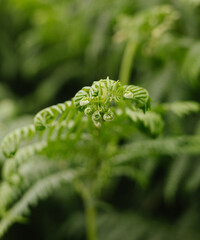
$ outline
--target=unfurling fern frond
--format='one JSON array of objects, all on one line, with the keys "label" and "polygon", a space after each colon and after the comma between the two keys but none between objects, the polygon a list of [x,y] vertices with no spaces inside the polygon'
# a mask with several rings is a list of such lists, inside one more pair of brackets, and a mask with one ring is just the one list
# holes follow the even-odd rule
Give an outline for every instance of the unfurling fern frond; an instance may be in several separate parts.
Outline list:
[{"label": "unfurling fern frond", "polygon": [[6,157],[10,158],[11,157],[15,154],[18,148],[21,141],[23,140],[30,139],[34,136],[35,136],[36,132],[35,126],[32,124],[18,129],[17,129],[6,136],[3,141],[1,146],[2,150],[2,151]]},{"label": "unfurling fern frond", "polygon": [[86,115],[91,117],[95,126],[100,127],[102,121],[112,121],[114,118],[114,114],[111,108],[114,103],[122,102],[126,103],[126,101],[130,101],[134,104],[136,109],[142,109],[144,112],[150,109],[150,98],[148,92],[143,88],[137,86],[131,85],[124,85],[118,81],[111,80],[107,76],[107,79],[102,79],[93,83],[91,87],[85,87],[78,92],[73,99],[74,104],[78,110],[82,111]]},{"label": "unfurling fern frond", "polygon": [[63,172],[56,173],[49,176],[36,182],[34,186],[32,186],[18,202],[9,210],[1,221],[0,224],[0,237],[4,236],[3,235],[12,224],[22,218],[24,214],[29,214],[29,208],[31,205],[35,205],[40,199],[44,199],[48,197],[51,193],[63,183],[67,183],[72,181],[76,176],[76,173],[72,171],[61,171]]},{"label": "unfurling fern frond", "polygon": [[131,85],[128,85],[124,86],[125,91],[124,96],[124,97],[128,99],[133,99],[134,103],[137,108],[141,108],[142,109],[144,113],[150,109],[150,98],[148,93],[146,89],[136,86]]},{"label": "unfurling fern frond", "polygon": [[71,102],[69,101],[64,102],[66,103],[61,103],[44,109],[37,113],[34,119],[34,123],[36,130],[42,130],[49,126],[56,118],[59,114],[63,114],[71,105]]}]

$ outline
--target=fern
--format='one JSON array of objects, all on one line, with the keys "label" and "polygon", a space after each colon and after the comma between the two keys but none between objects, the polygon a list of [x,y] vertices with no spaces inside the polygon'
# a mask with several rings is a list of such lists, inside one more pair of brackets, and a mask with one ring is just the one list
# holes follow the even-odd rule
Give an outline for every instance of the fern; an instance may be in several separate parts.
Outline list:
[{"label": "fern", "polygon": [[54,105],[45,109],[44,109],[37,114],[34,119],[34,124],[36,129],[38,130],[42,130],[46,128],[48,126],[55,120],[58,115],[62,114],[71,107],[71,102],[69,101],[66,102],[61,104]]},{"label": "fern", "polygon": [[144,89],[133,85],[127,86],[128,85],[123,86],[119,81],[116,82],[107,78],[108,79],[103,79],[97,82],[94,82],[91,87],[85,87],[76,94],[73,100],[74,104],[79,111],[84,111],[85,115],[91,116],[92,120],[96,127],[101,127],[101,121],[112,121],[114,118],[114,114],[111,109],[111,103],[115,102],[115,104],[121,101],[121,102],[127,100],[132,100],[134,104],[137,109],[142,109],[144,112],[150,109],[150,98],[148,92]]},{"label": "fern", "polygon": [[194,113],[198,113],[200,109],[199,103],[191,101],[183,101],[181,102],[176,102],[163,104],[159,106],[155,107],[155,110],[157,110],[161,112],[165,112],[170,111],[177,115],[177,116],[182,117],[189,114]]},{"label": "fern", "polygon": [[[164,123],[161,115],[168,110],[175,112],[179,116],[199,111],[199,105],[193,102],[181,103],[176,102],[155,107],[154,111],[150,111],[150,96],[146,89],[132,85],[126,85],[108,78],[96,81],[89,87],[82,88],[71,101],[48,107],[36,114],[33,125],[18,129],[6,136],[2,143],[2,149],[5,155],[10,158],[5,163],[3,169],[3,180],[0,190],[4,196],[0,202],[1,215],[2,219],[0,225],[0,237],[15,222],[23,218],[29,211],[29,205],[36,204],[39,200],[47,197],[64,182],[71,182],[82,198],[86,212],[88,228],[87,232],[88,238],[92,240],[95,233],[94,219],[96,206],[95,202],[104,190],[112,185],[113,180],[123,176],[129,177],[144,187],[148,187],[148,181],[156,167],[155,160],[162,156],[176,157],[180,155],[195,156],[200,153],[199,148],[200,136],[161,137],[156,140],[139,134],[139,130],[154,138],[163,133]],[[166,190],[168,198],[175,196],[183,173],[183,168],[177,167],[180,171],[180,177],[171,191],[170,187],[176,173],[170,174]],[[142,139],[134,141],[132,137],[136,134]],[[145,157],[148,164],[143,166]],[[118,144],[122,140],[126,141],[122,145]],[[21,145],[27,145],[20,148]]]},{"label": "fern", "polygon": [[35,137],[36,133],[35,127],[34,125],[31,125],[17,129],[9,134],[5,137],[2,143],[2,150],[5,156],[8,157],[12,157],[16,152],[18,148],[21,141],[24,140],[31,139],[34,135]]},{"label": "fern", "polygon": [[19,219],[21,219],[21,216],[29,214],[29,207],[32,206],[36,205],[37,201],[39,200],[47,198],[51,193],[63,183],[67,183],[72,181],[73,180],[75,176],[75,172],[69,171],[61,171],[61,172],[50,175],[47,177],[36,182],[36,184],[27,191],[20,201],[17,202],[6,214],[3,219],[0,223],[0,237],[2,237],[5,232],[10,226],[11,225]]},{"label": "fern", "polygon": [[161,117],[157,114],[153,112],[149,112],[145,114],[141,113],[143,112],[136,111],[134,112],[129,109],[126,110],[127,115],[131,118],[131,120],[137,124],[140,129],[144,129],[142,130],[147,133],[149,132],[151,136],[157,136],[162,132],[164,125],[164,123]]},{"label": "fern", "polygon": [[114,156],[112,161],[116,164],[123,164],[134,159],[136,159],[142,157],[153,156],[162,155],[177,156],[181,154],[192,155],[198,155],[200,152],[199,146],[200,142],[200,136],[198,135],[196,136],[185,136],[169,138],[165,137],[166,138],[162,138],[147,140],[143,140],[127,144],[119,150],[119,152]]},{"label": "fern", "polygon": [[[115,112],[121,109],[125,114],[124,109],[129,109],[129,111],[135,111],[140,109],[144,112],[150,109],[150,98],[148,92],[143,88],[131,85],[124,85],[117,81],[111,80],[108,78],[93,83],[91,87],[85,87],[77,93],[71,102],[67,102],[49,107],[41,111],[35,116],[33,125],[18,129],[6,136],[2,143],[2,150],[7,157],[13,157],[5,163],[3,170],[3,175],[5,183],[1,186],[7,186],[7,194],[3,200],[1,209],[3,213],[3,218],[0,227],[0,237],[10,225],[15,222],[18,217],[27,212],[27,205],[47,195],[51,188],[58,187],[59,182],[64,178],[60,168],[69,166],[76,169],[80,161],[80,155],[76,149],[80,149],[81,143],[85,149],[84,137],[87,136],[94,138],[93,134],[94,130],[91,126],[91,119],[96,127],[100,127],[103,122],[107,122],[114,121]],[[81,179],[77,180],[76,185],[80,188],[79,190],[85,200],[86,208],[90,207],[87,202],[91,198],[88,194],[97,195],[103,186],[107,185],[111,178],[109,162],[101,165],[98,172],[94,174],[92,173],[98,166],[98,155],[96,162],[92,163],[89,158],[83,156],[86,160],[82,166],[86,169],[85,178],[96,178],[96,182],[94,186],[89,187],[87,183],[80,184]],[[34,155],[47,155],[50,159],[52,152],[59,153],[58,147],[64,148],[65,157],[67,149],[71,149],[71,154],[65,158],[66,163],[59,164],[58,160],[56,165],[48,161],[43,161],[44,157],[40,157],[40,159],[35,158]],[[29,138],[31,141],[34,137],[34,141],[42,138],[42,142],[36,143],[20,148],[17,153],[17,149],[23,141],[27,142]],[[19,197],[20,193],[25,195],[22,199],[11,207],[8,207]],[[50,173],[58,171],[57,175],[53,176],[51,181]],[[13,190],[12,195],[9,190],[10,184],[13,184]],[[144,122],[144,117],[140,117],[140,122]],[[68,144],[68,148],[63,147],[62,142],[65,146]],[[37,180],[44,177],[44,180]],[[58,159],[62,158],[60,154]]]},{"label": "fern", "polygon": [[[0,215],[3,223],[9,214],[34,186],[54,174],[58,174],[65,170],[80,172],[80,168],[85,171],[72,184],[78,193],[83,199],[86,215],[91,212],[97,217],[98,234],[100,239],[134,239],[161,240],[199,239],[199,214],[198,193],[200,184],[199,153],[199,130],[195,128],[199,123],[198,116],[194,114],[199,112],[199,104],[192,101],[199,99],[199,7],[199,0],[187,0],[172,1],[164,6],[162,0],[152,1],[137,0],[133,1],[72,1],[20,1],[12,0],[0,2],[1,27],[0,25],[1,40],[0,55],[3,60],[1,66],[0,102],[0,141],[10,131],[18,127],[27,125],[22,118],[15,118],[17,114],[37,111],[38,106],[47,106],[53,101],[70,97],[78,86],[89,85],[80,90],[71,101],[51,106],[38,113],[34,119],[34,131],[24,134],[22,129],[16,133],[12,132],[9,137],[2,142],[2,148],[7,159],[0,153],[0,167],[2,171],[0,189]],[[68,224],[63,231],[62,239],[82,239],[84,234],[85,220],[83,214],[79,215],[68,204],[62,191],[59,195],[60,207],[67,212]],[[115,78],[119,75],[120,81],[105,79],[89,84],[102,73],[109,73]],[[105,213],[107,207],[98,205],[100,199],[112,204],[112,211]],[[18,221],[24,221],[24,215],[22,211],[12,218]],[[48,239],[53,238],[54,229],[46,229]],[[114,45],[112,41],[112,32],[116,32],[113,39],[123,45]],[[155,102],[151,111],[149,92]],[[70,196],[75,208],[81,207],[74,199]],[[15,77],[21,81],[15,89]],[[39,198],[37,193],[33,193],[31,198]],[[179,120],[187,115],[187,121]],[[88,239],[94,240],[94,236],[88,235]],[[181,103],[181,99],[192,99]],[[130,82],[140,86],[128,85]],[[188,131],[194,135],[185,135]],[[11,102],[8,97],[15,98]],[[95,222],[93,217],[92,221],[92,227]],[[121,213],[122,208],[127,211]],[[43,76],[39,81],[38,76]]]},{"label": "fern", "polygon": [[41,152],[47,145],[47,143],[45,142],[39,142],[25,147],[19,150],[13,158],[7,160],[4,165],[3,170],[2,169],[3,173],[2,174],[4,179],[10,179],[11,176],[12,178],[12,174],[16,172],[19,166],[23,164],[28,161],[30,157],[35,155],[37,153]]},{"label": "fern", "polygon": [[0,186],[0,192],[3,196],[0,200],[0,204],[1,214],[4,215],[4,214],[13,203],[24,193],[37,181],[40,179],[45,177],[53,173],[60,171],[63,167],[66,168],[66,163],[62,161],[57,161],[56,163],[53,161],[48,161],[44,158],[37,159],[36,157],[32,157],[28,162],[20,166],[16,169],[11,169],[13,170],[12,175],[8,176],[2,182]]}]

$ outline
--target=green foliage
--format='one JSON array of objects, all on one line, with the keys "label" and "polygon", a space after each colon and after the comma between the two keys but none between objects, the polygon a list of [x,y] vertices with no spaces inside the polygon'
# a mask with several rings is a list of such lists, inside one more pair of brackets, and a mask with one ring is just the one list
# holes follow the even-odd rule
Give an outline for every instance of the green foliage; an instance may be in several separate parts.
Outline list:
[{"label": "green foliage", "polygon": [[184,116],[189,114],[192,113],[198,113],[200,109],[199,104],[200,103],[190,101],[178,102],[178,101],[176,102],[163,104],[154,108],[154,110],[164,114],[164,113],[169,112],[171,112],[175,114],[180,117],[184,117]]},{"label": "green foliage", "polygon": [[[76,108],[85,112],[85,105],[89,108],[94,109],[92,117],[95,126],[99,127],[97,124],[98,120],[94,119],[94,115],[99,110],[99,114],[103,114],[103,120],[107,122],[107,116],[113,101],[124,103],[129,100],[128,106],[122,105],[122,110],[129,107],[129,112],[132,100],[132,112],[140,108],[146,111],[150,106],[150,101],[148,93],[145,89],[131,85],[123,86],[117,81],[107,79],[94,82],[91,88],[84,89],[77,93],[74,98],[72,103],[68,101],[62,104],[54,105],[39,112],[34,119],[34,125],[23,127],[12,132],[5,137],[2,143],[2,150],[5,156],[12,158],[5,163],[3,170],[3,174],[2,193],[6,192],[5,196],[2,202],[3,219],[0,225],[0,235],[2,235],[9,226],[25,213],[27,213],[27,205],[38,200],[46,196],[51,188],[57,187],[57,176],[55,182],[47,175],[52,173],[52,167],[50,163],[45,163],[43,159],[33,159],[37,166],[33,168],[32,158],[35,154],[44,154],[48,152],[47,157],[51,158],[52,153],[60,155],[60,151],[56,147],[70,142],[70,148],[73,141],[73,146],[70,157],[73,162],[68,161],[60,166],[73,169],[77,169],[80,164],[81,159],[77,150],[83,144],[82,148],[86,147],[83,143],[85,134],[86,134],[86,142],[91,146],[91,141],[95,136],[95,129],[88,131],[90,127],[90,119],[86,120],[84,115],[77,112]],[[79,190],[85,197],[85,191],[88,191],[92,194],[99,191],[98,189],[103,187],[106,183],[105,179],[112,177],[109,165],[101,163],[97,154],[96,158],[99,163],[94,164],[86,155],[81,157],[87,159],[85,164],[81,163],[85,172],[83,176],[86,179],[93,179],[95,185],[90,188],[79,183],[74,183],[81,189]],[[36,135],[45,142],[35,143],[22,148],[17,152],[19,147],[22,142],[26,142],[30,139],[37,141]],[[23,192],[24,196],[21,201],[13,205],[8,211],[6,210],[19,195],[19,189]],[[90,172],[97,168],[97,164],[101,166],[98,172],[94,176]],[[63,150],[65,157],[69,150],[67,148]],[[12,194],[10,190],[10,184],[14,185]],[[120,117],[125,119],[126,110]],[[85,120],[86,126],[81,128],[80,125],[84,126],[83,123]],[[54,172],[59,166],[53,167]],[[45,179],[40,183],[41,176]],[[121,107],[114,105],[113,109]],[[106,144],[110,145],[108,139]],[[63,178],[62,171],[60,176]],[[140,118],[141,123],[144,120]],[[39,193],[40,189],[41,195]]]},{"label": "green foliage", "polygon": [[146,41],[153,40],[154,41],[159,38],[167,31],[171,28],[173,24],[178,17],[178,13],[169,5],[162,5],[160,6],[156,6],[138,13],[134,16],[133,17],[129,16],[122,16],[119,20],[117,28],[116,38],[121,41],[123,40],[127,40],[131,39],[133,41],[139,42],[140,44],[144,42],[146,39]]},{"label": "green foliage", "polygon": [[[138,0],[84,1],[64,0],[53,1],[33,0],[25,1],[9,0],[0,2],[0,56],[2,60],[0,64],[0,137],[3,153],[0,151],[1,176],[0,189],[0,233],[2,237],[14,222],[26,222],[25,217],[30,214],[29,209],[37,213],[37,208],[32,208],[44,199],[48,214],[40,211],[37,223],[48,240],[83,239],[86,220],[82,213],[82,206],[74,200],[80,197],[68,192],[71,187],[82,198],[86,214],[93,213],[86,218],[90,226],[88,230],[88,239],[93,239],[95,220],[99,239],[129,239],[140,240],[199,239],[199,193],[200,181],[199,146],[200,142],[199,101],[199,0],[187,0],[172,1],[165,5],[162,0],[150,1]],[[51,195],[66,218],[66,224],[49,215],[52,210],[49,200],[45,200]],[[33,113],[44,107],[36,116],[32,124],[32,116],[18,117],[23,113]],[[118,80],[102,79],[91,84],[93,80],[108,75]],[[72,100],[49,107],[45,107],[71,98],[78,91]],[[12,230],[5,235],[5,239],[12,239]],[[149,93],[152,99],[150,112],[150,102]],[[70,188],[64,185],[70,182]],[[69,204],[65,198],[71,199]],[[14,228],[14,240],[16,235]]]},{"label": "green foliage", "polygon": [[16,152],[20,143],[23,139],[32,138],[36,133],[35,127],[33,124],[31,125],[17,129],[9,134],[4,140],[2,144],[2,150],[5,156],[8,157],[12,157]]},{"label": "green foliage", "polygon": [[111,110],[111,105],[124,102],[128,99],[133,101],[134,105],[133,109],[141,109],[145,112],[150,109],[150,98],[148,92],[143,88],[131,85],[127,85],[123,86],[119,81],[110,80],[109,77],[107,79],[103,79],[99,81],[95,81],[91,87],[85,87],[76,94],[73,100],[73,102],[76,108],[84,112],[88,116],[92,115],[92,120],[96,127],[101,127],[101,120],[108,121],[112,121],[114,118],[114,114]]},{"label": "green foliage", "polygon": [[43,199],[47,197],[52,193],[54,189],[59,187],[62,183],[66,183],[71,182],[71,181],[74,177],[74,173],[73,172],[65,171],[61,172],[51,175],[45,178],[40,180],[33,185],[24,195],[21,200],[16,203],[8,212],[6,212],[5,216],[1,222],[0,227],[0,236],[2,236],[11,224],[18,221],[23,218],[20,217],[21,215],[29,213],[29,206],[37,204],[38,200]]},{"label": "green foliage", "polygon": [[[151,139],[138,141],[132,140],[130,133],[141,129],[145,134],[155,137],[162,132],[164,125],[160,112],[171,110],[179,116],[199,111],[199,105],[193,102],[164,104],[155,108],[157,112],[146,112],[150,107],[150,97],[145,89],[132,85],[124,85],[109,78],[95,81],[91,87],[85,87],[76,94],[74,98],[70,101],[49,107],[39,112],[34,119],[34,124],[15,130],[7,135],[2,142],[2,150],[6,157],[11,157],[5,163],[3,169],[3,180],[0,191],[4,196],[0,202],[2,220],[0,224],[0,237],[15,222],[28,213],[28,205],[36,204],[38,200],[46,198],[64,180],[70,181],[83,198],[85,205],[88,216],[88,239],[92,239],[94,233],[93,212],[90,205],[93,198],[98,199],[103,189],[107,188],[112,184],[112,179],[127,176],[136,181],[142,186],[146,186],[151,173],[155,166],[145,170],[140,159],[146,157],[173,156],[184,153],[188,155],[199,154],[199,147],[194,147],[194,141],[199,146],[199,137],[183,137],[155,140]],[[180,158],[179,162],[173,167],[166,185],[166,195],[168,199],[173,197],[177,189],[183,173],[183,169],[187,169],[185,162]],[[125,145],[120,146],[119,142],[122,137],[127,141]],[[108,113],[116,116],[106,120]],[[76,177],[71,177],[71,171],[76,171]],[[19,149],[20,145],[28,144],[31,139],[32,143]],[[89,115],[87,109],[90,108],[91,112]],[[16,201],[20,196],[20,200]]]}]

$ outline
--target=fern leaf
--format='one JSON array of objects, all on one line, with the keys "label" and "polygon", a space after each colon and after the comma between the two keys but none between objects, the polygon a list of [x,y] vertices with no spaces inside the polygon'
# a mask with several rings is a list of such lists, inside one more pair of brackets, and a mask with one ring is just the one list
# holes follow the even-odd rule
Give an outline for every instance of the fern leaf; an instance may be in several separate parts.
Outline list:
[{"label": "fern leaf", "polygon": [[185,136],[169,138],[163,138],[144,140],[139,141],[128,144],[124,147],[121,147],[116,155],[112,158],[113,164],[123,164],[134,159],[136,159],[142,157],[162,155],[176,156],[185,154],[190,155],[199,155],[200,153],[200,147],[199,149],[200,141],[200,137],[199,135],[197,136]]},{"label": "fern leaf", "polygon": [[191,113],[198,113],[200,109],[200,107],[199,103],[191,101],[186,101],[184,102],[176,102],[164,104],[162,106],[165,111],[170,111],[177,115],[177,116],[182,117]]},{"label": "fern leaf", "polygon": [[36,115],[34,119],[34,124],[36,129],[38,130],[42,130],[49,126],[56,118],[58,115],[62,114],[71,106],[71,102],[69,101],[64,102],[66,103],[62,103],[55,105],[51,106],[42,110],[38,113]]},{"label": "fern leaf", "polygon": [[1,198],[0,199],[0,216],[4,214],[6,207],[17,198],[20,194],[20,189],[16,188],[18,189],[13,189],[13,187],[7,182],[1,182],[0,187],[0,194]]},{"label": "fern leaf", "polygon": [[31,124],[31,125],[17,129],[6,136],[3,141],[1,145],[2,151],[3,152],[5,156],[9,158],[14,156],[18,148],[21,141],[24,140],[32,138],[36,133],[36,131],[35,126]]},{"label": "fern leaf", "polygon": [[75,172],[69,171],[63,171],[49,176],[36,182],[34,186],[29,189],[24,195],[6,214],[0,222],[0,237],[2,237],[11,225],[24,215],[29,214],[29,207],[35,205],[36,205],[39,200],[47,198],[50,194],[52,194],[55,189],[61,186],[62,183],[66,183],[70,182],[74,179],[76,175]]},{"label": "fern leaf", "polygon": [[11,174],[6,180],[1,183],[0,188],[0,195],[2,196],[0,199],[0,211],[1,215],[6,211],[7,207],[12,205],[20,196],[38,180],[58,171],[59,171],[64,168],[66,168],[66,162],[60,161],[55,161],[57,162],[52,161],[49,159],[51,161],[46,161],[46,159],[42,157],[42,159],[40,156],[40,159],[32,157],[27,163],[23,163],[19,168],[12,172],[12,176]]},{"label": "fern leaf", "polygon": [[161,133],[163,129],[164,123],[161,117],[156,113],[152,112],[148,112],[144,114],[143,112],[135,111],[131,111],[131,110],[127,108],[126,110],[126,114],[129,116],[132,121],[136,123],[141,130],[145,130],[145,132],[149,132],[151,134],[149,135],[155,136],[159,135]]},{"label": "fern leaf", "polygon": [[24,147],[20,149],[19,150],[13,158],[7,160],[4,165],[3,167],[2,174],[3,178],[7,180],[11,180],[10,177],[14,175],[12,174],[15,173],[18,167],[23,164],[27,161],[29,161],[30,157],[31,157],[37,153],[41,152],[47,145],[47,143],[43,141],[41,142],[35,143],[28,146]]},{"label": "fern leaf", "polygon": [[137,86],[131,85],[126,85],[124,86],[125,92],[124,94],[125,98],[130,98],[129,95],[132,95],[132,98],[130,99],[133,99],[135,104],[137,108],[141,108],[144,112],[148,111],[150,108],[150,98],[149,94],[146,89]]}]

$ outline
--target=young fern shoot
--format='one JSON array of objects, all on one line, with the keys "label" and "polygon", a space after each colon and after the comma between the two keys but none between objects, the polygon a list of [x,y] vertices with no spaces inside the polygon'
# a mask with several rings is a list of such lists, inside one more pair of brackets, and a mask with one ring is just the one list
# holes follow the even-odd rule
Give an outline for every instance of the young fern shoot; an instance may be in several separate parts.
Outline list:
[{"label": "young fern shoot", "polygon": [[80,90],[75,96],[73,100],[75,107],[79,110],[83,112],[88,116],[91,116],[93,122],[96,127],[100,128],[103,121],[113,121],[115,114],[111,109],[113,105],[121,102],[132,101],[136,109],[141,109],[145,112],[150,109],[150,98],[148,92],[143,88],[137,86],[131,85],[124,85],[118,81],[111,80],[108,76],[107,79],[102,79],[99,81],[94,81],[91,87],[85,87]]}]

